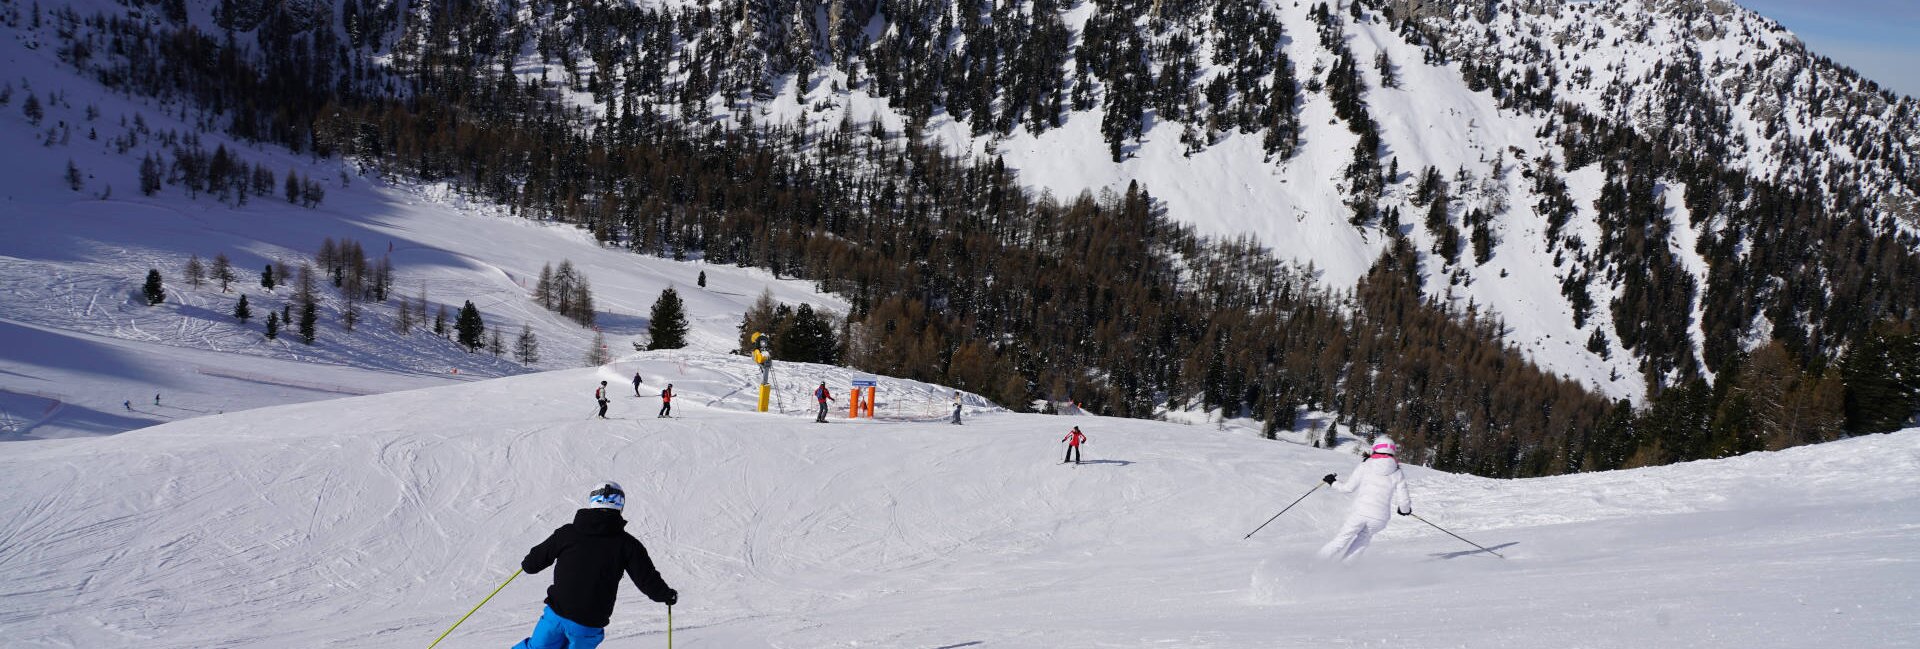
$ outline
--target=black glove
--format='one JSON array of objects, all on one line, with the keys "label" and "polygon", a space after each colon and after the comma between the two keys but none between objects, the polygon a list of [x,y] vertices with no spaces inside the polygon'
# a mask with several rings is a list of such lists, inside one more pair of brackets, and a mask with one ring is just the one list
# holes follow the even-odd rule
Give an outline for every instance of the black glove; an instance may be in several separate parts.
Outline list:
[{"label": "black glove", "polygon": [[665,597],[661,602],[669,607],[675,605],[677,602],[677,591],[669,589]]},{"label": "black glove", "polygon": [[1331,485],[1335,483],[1337,478],[1336,474],[1330,474],[1326,474],[1323,478],[1323,480],[1326,484]]},{"label": "black glove", "polygon": [[1402,516],[1407,516],[1412,514],[1411,509],[1401,509],[1396,512]]}]

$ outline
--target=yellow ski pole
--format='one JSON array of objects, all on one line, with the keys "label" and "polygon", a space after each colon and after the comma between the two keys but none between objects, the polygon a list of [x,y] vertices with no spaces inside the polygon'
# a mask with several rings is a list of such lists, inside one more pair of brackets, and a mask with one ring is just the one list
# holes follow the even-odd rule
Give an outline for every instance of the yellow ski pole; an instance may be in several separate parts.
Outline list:
[{"label": "yellow ski pole", "polygon": [[469,617],[486,603],[495,595],[503,589],[522,573],[522,570],[517,569],[511,576],[471,610],[432,643],[427,649],[431,649],[438,644]]},{"label": "yellow ski pole", "polygon": [[672,649],[673,643],[672,637],[673,631],[672,610],[672,606],[668,604],[667,611],[667,623],[668,627],[667,631],[668,649]]}]

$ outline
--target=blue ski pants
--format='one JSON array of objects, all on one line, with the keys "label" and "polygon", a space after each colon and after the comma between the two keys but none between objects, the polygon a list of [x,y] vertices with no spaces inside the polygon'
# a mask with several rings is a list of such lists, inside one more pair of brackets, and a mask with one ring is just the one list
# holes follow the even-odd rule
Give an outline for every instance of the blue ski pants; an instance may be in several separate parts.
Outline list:
[{"label": "blue ski pants", "polygon": [[544,611],[536,625],[531,636],[515,645],[513,649],[593,649],[602,643],[604,636],[604,629],[581,625],[561,616],[548,607]]}]

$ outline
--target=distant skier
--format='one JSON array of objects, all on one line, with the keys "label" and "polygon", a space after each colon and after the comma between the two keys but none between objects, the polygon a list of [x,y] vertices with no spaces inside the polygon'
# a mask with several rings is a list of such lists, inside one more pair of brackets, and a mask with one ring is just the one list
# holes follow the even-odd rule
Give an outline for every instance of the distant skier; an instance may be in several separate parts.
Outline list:
[{"label": "distant skier", "polygon": [[957,425],[961,424],[962,401],[960,392],[956,391],[953,393],[952,406],[953,406],[951,423]]},{"label": "distant skier", "polygon": [[1410,516],[1412,509],[1404,475],[1395,457],[1399,449],[1390,437],[1383,435],[1375,438],[1369,458],[1354,470],[1347,481],[1336,483],[1336,474],[1328,474],[1322,479],[1337,491],[1355,494],[1349,513],[1338,534],[1318,552],[1318,557],[1350,564],[1368,547],[1371,538],[1387,526],[1391,512]]},{"label": "distant skier", "polygon": [[637,397],[641,396],[640,392],[640,388],[642,384],[642,378],[640,373],[636,372],[633,378],[632,384],[634,391],[634,396]]},{"label": "distant skier", "polygon": [[605,420],[609,401],[606,396],[607,381],[602,380],[595,392],[595,398],[599,406],[598,413],[598,417]]},{"label": "distant skier", "polygon": [[657,417],[664,418],[671,416],[671,401],[673,397],[673,388],[672,384],[668,384],[661,392],[662,406]]},{"label": "distant skier", "polygon": [[1070,461],[1077,465],[1081,463],[1081,456],[1080,447],[1086,440],[1087,438],[1076,425],[1062,441],[1068,444],[1066,455],[1062,463]]},{"label": "distant skier", "polygon": [[157,392],[154,398],[154,406],[161,406],[161,395]]},{"label": "distant skier", "polygon": [[594,649],[604,640],[604,628],[609,624],[623,572],[648,598],[671,607],[677,602],[677,593],[660,577],[644,545],[623,529],[627,521],[621,517],[625,494],[616,482],[598,483],[588,497],[587,507],[577,510],[573,522],[557,528],[548,539],[533,547],[522,561],[522,569],[529,574],[536,574],[557,562],[553,585],[548,589],[545,608],[530,637],[517,644],[514,649]]},{"label": "distant skier", "polygon": [[123,406],[127,411],[132,411],[130,404],[130,400],[123,400]]},{"label": "distant skier", "polygon": [[835,400],[826,386],[826,383],[821,382],[814,392],[815,397],[818,402],[818,412],[816,423],[827,423],[828,402]]}]

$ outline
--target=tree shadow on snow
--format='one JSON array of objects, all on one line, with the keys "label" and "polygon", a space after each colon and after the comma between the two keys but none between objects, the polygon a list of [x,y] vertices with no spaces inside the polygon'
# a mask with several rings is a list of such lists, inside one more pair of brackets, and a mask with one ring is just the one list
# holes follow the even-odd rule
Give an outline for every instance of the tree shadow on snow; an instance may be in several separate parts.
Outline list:
[{"label": "tree shadow on snow", "polygon": [[[647,330],[651,323],[650,317],[646,316],[601,310],[595,312],[595,324],[611,338],[618,336],[633,336]],[[610,348],[614,341],[609,340]],[[614,349],[616,354],[622,350]]]},{"label": "tree shadow on snow", "polygon": [[46,417],[38,420],[15,420],[16,428],[0,433],[0,443],[42,439],[31,435],[34,430],[44,425],[57,422],[59,427],[78,432],[80,436],[100,436],[113,434],[168,422],[167,418],[140,411],[124,414],[103,411],[64,402]]},{"label": "tree shadow on snow", "polygon": [[1496,551],[1517,545],[1520,542],[1508,542],[1500,545],[1491,546],[1484,551],[1480,549],[1473,549],[1455,552],[1439,553],[1430,554],[1427,556],[1433,557],[1438,560],[1449,560],[1462,557],[1476,555],[1488,554],[1488,551]]},{"label": "tree shadow on snow", "polygon": [[985,644],[981,641],[971,641],[955,644],[945,645],[933,648],[936,649],[960,649],[966,647],[972,647]]}]

